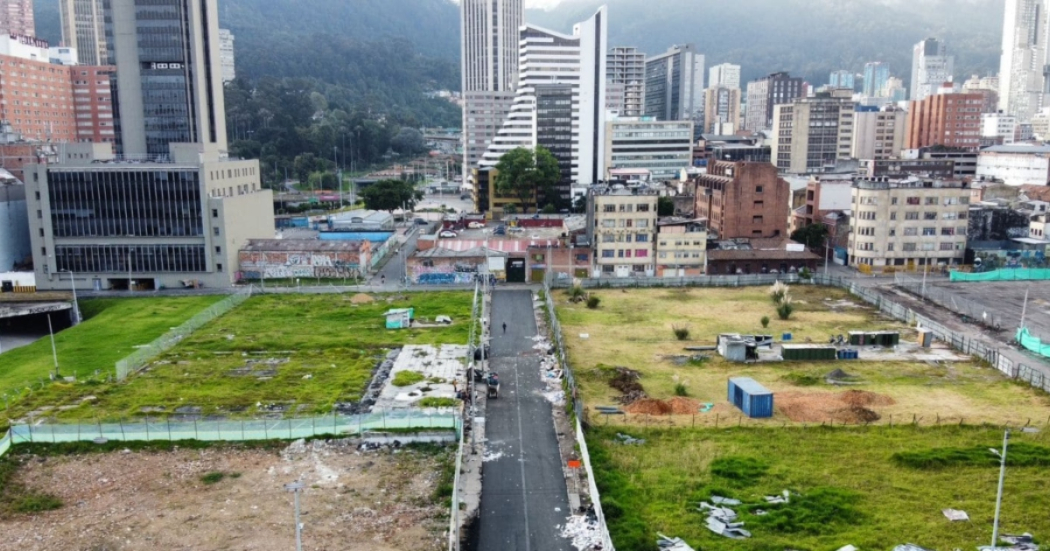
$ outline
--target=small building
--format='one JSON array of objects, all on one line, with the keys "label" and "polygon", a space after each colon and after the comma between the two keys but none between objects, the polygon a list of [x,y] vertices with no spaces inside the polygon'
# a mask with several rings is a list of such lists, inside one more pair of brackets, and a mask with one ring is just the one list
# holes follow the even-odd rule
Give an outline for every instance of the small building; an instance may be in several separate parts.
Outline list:
[{"label": "small building", "polygon": [[682,217],[662,217],[657,222],[656,272],[658,277],[679,277],[704,275],[706,268],[707,230],[706,219],[689,219]]},{"label": "small building", "polygon": [[707,255],[707,275],[726,275],[768,273],[795,273],[805,268],[811,272],[815,272],[821,260],[819,256],[806,250],[803,245],[786,238],[776,239],[744,239],[726,240],[714,242],[715,248],[709,244]]},{"label": "small building", "polygon": [[378,232],[395,231],[395,224],[393,216],[389,212],[361,209],[334,214],[328,218],[328,226],[330,231],[371,232]]},{"label": "small building", "polygon": [[240,269],[239,279],[253,280],[303,278],[343,279],[360,277],[371,266],[372,244],[368,241],[336,241],[293,239],[253,239],[240,249],[238,256]]},{"label": "small building", "polygon": [[414,308],[400,308],[398,309],[392,309],[384,313],[385,325],[387,329],[405,329],[410,328],[414,315]]},{"label": "small building", "polygon": [[462,250],[435,247],[417,252],[407,262],[408,277],[413,283],[425,285],[454,284],[468,284],[474,282],[480,273],[490,273],[498,279],[505,279],[506,273],[507,253],[483,247],[478,247]]},{"label": "small building", "polygon": [[752,418],[769,418],[773,416],[774,394],[754,380],[746,377],[738,377],[729,379],[728,386],[728,400],[747,415]]},{"label": "small building", "polygon": [[804,344],[784,344],[781,348],[781,355],[784,361],[816,361],[837,360],[837,347],[830,345]]}]

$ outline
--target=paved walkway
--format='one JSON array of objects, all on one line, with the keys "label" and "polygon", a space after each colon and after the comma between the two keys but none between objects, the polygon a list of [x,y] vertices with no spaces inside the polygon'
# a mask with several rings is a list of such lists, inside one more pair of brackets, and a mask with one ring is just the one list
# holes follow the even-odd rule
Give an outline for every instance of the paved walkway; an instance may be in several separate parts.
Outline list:
[{"label": "paved walkway", "polygon": [[[485,462],[478,536],[473,548],[480,551],[572,551],[571,543],[559,536],[556,526],[563,525],[570,514],[566,486],[549,402],[541,394],[543,385],[540,375],[540,357],[531,338],[537,333],[530,290],[495,290],[492,299],[492,358],[490,364],[501,380],[500,397],[487,402],[486,423],[487,453],[499,458]],[[508,327],[505,336],[501,327],[505,321]]]}]

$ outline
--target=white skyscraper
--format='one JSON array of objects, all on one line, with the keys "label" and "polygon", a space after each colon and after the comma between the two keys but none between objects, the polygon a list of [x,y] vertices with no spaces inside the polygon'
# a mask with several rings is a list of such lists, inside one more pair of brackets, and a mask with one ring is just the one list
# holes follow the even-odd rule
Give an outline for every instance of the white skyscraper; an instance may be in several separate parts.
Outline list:
[{"label": "white skyscraper", "polygon": [[605,118],[607,46],[607,15],[604,5],[588,20],[575,25],[573,36],[528,25],[521,30],[519,66],[521,70],[513,104],[502,126],[485,151],[479,164],[483,166],[495,166],[503,154],[517,147],[534,148],[538,145],[537,136],[537,88],[548,88],[558,85],[567,85],[571,88],[573,113],[571,174],[574,182],[591,183],[601,179],[604,172],[604,161],[599,153],[604,144]]},{"label": "white skyscraper", "polygon": [[740,78],[741,66],[724,62],[723,64],[712,66],[709,70],[708,88],[720,87],[740,89]]},{"label": "white skyscraper", "polygon": [[945,43],[934,38],[928,38],[914,45],[913,52],[913,60],[911,80],[911,100],[920,101],[933,94],[946,82],[952,80],[954,60],[952,56],[947,55]]},{"label": "white skyscraper", "polygon": [[464,179],[468,179],[471,169],[475,167],[503,122],[514,100],[519,58],[519,30],[524,24],[523,0],[461,0],[461,63],[463,103],[463,121]]},{"label": "white skyscraper", "polygon": [[1047,34],[1050,29],[1046,0],[1005,0],[1003,43],[1000,70],[999,109],[1016,117],[1021,122],[1026,122],[1037,112],[1048,104],[1045,71],[1047,64]]}]

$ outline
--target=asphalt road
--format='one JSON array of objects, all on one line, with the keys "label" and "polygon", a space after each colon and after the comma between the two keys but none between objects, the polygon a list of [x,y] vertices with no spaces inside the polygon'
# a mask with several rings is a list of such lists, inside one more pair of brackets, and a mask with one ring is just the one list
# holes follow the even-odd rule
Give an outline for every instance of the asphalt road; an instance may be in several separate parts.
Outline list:
[{"label": "asphalt road", "polygon": [[370,280],[373,283],[383,283],[396,285],[401,282],[404,275],[404,271],[405,259],[409,258],[416,250],[419,230],[415,230],[405,243],[401,245],[401,254],[392,254],[386,262]]},{"label": "asphalt road", "polygon": [[[479,551],[572,551],[571,543],[558,535],[556,527],[565,523],[570,514],[566,488],[551,411],[552,405],[540,394],[544,387],[540,377],[540,357],[531,339],[537,334],[530,290],[498,290],[493,292],[491,323],[492,330],[491,369],[498,373],[501,381],[500,398],[486,402],[486,433],[488,453],[503,453],[499,458],[485,463],[477,543],[472,547]],[[505,321],[507,325],[506,335],[501,328]]]}]

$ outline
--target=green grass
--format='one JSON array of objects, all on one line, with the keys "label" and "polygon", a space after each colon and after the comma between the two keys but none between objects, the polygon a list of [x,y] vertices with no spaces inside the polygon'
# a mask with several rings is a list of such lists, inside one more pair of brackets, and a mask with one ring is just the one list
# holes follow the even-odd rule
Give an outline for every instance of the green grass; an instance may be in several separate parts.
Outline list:
[{"label": "green grass", "polygon": [[[135,346],[147,344],[220,299],[214,296],[190,297],[114,299],[92,299],[78,301],[86,321],[77,326],[57,333],[55,339],[61,376],[93,377],[97,369],[103,377],[115,374],[115,363],[135,350]],[[38,388],[41,380],[47,381],[54,368],[50,339],[44,338],[30,345],[5,352],[0,356],[3,367],[0,371],[0,394],[24,392],[27,386],[34,385]]]},{"label": "green grass", "polygon": [[423,374],[415,371],[400,371],[395,374],[391,384],[400,387],[411,386],[424,380],[425,378]]},{"label": "green grass", "polygon": [[207,485],[212,485],[218,483],[226,477],[225,473],[217,471],[213,471],[205,474],[200,477],[201,482]]},{"label": "green grass", "polygon": [[[360,305],[351,304],[350,295],[263,295],[253,297],[234,310],[199,329],[144,370],[120,384],[97,383],[55,384],[24,399],[9,415],[13,418],[43,406],[74,406],[63,411],[51,410],[58,418],[85,420],[141,417],[148,412],[151,419],[172,415],[181,407],[200,407],[200,414],[251,417],[261,412],[259,405],[279,404],[287,415],[306,415],[330,411],[335,402],[358,400],[371,377],[372,368],[391,347],[407,344],[465,344],[468,338],[472,296],[466,292],[415,293]],[[387,331],[382,314],[389,308],[414,306],[417,319],[448,315],[455,321],[450,326]],[[81,403],[81,399],[91,394],[96,400]]]},{"label": "green grass", "polygon": [[[623,551],[652,550],[657,532],[682,537],[696,549],[753,550],[826,550],[852,544],[861,549],[887,549],[910,541],[930,549],[969,549],[989,543],[998,475],[996,460],[986,449],[1001,446],[1002,429],[979,427],[871,427],[849,428],[624,429],[620,427],[595,427],[588,431],[588,445],[616,549]],[[1001,531],[1008,533],[1030,532],[1039,537],[1050,532],[1050,492],[1050,473],[1042,463],[1024,463],[1007,468]],[[705,515],[696,511],[697,503],[713,495],[729,496],[745,502],[735,508],[754,538],[733,541],[713,534],[704,527]],[[971,460],[953,463],[950,468],[916,468],[900,464],[897,454],[939,455],[944,450],[965,450],[967,457],[979,458],[979,449],[994,461]],[[1018,460],[1034,455],[1044,458],[1050,435],[1044,434],[1015,434],[1010,446],[1018,451]],[[948,507],[968,511],[971,522],[949,523],[940,511]],[[766,505],[762,496],[780,494],[785,488],[793,493],[788,506]],[[615,443],[617,431],[646,439],[645,445],[627,446]],[[754,515],[756,509],[766,510],[768,515]]]},{"label": "green grass", "polygon": [[446,407],[456,407],[460,401],[453,398],[441,397],[431,397],[423,397],[418,403],[418,406],[423,408]]}]

